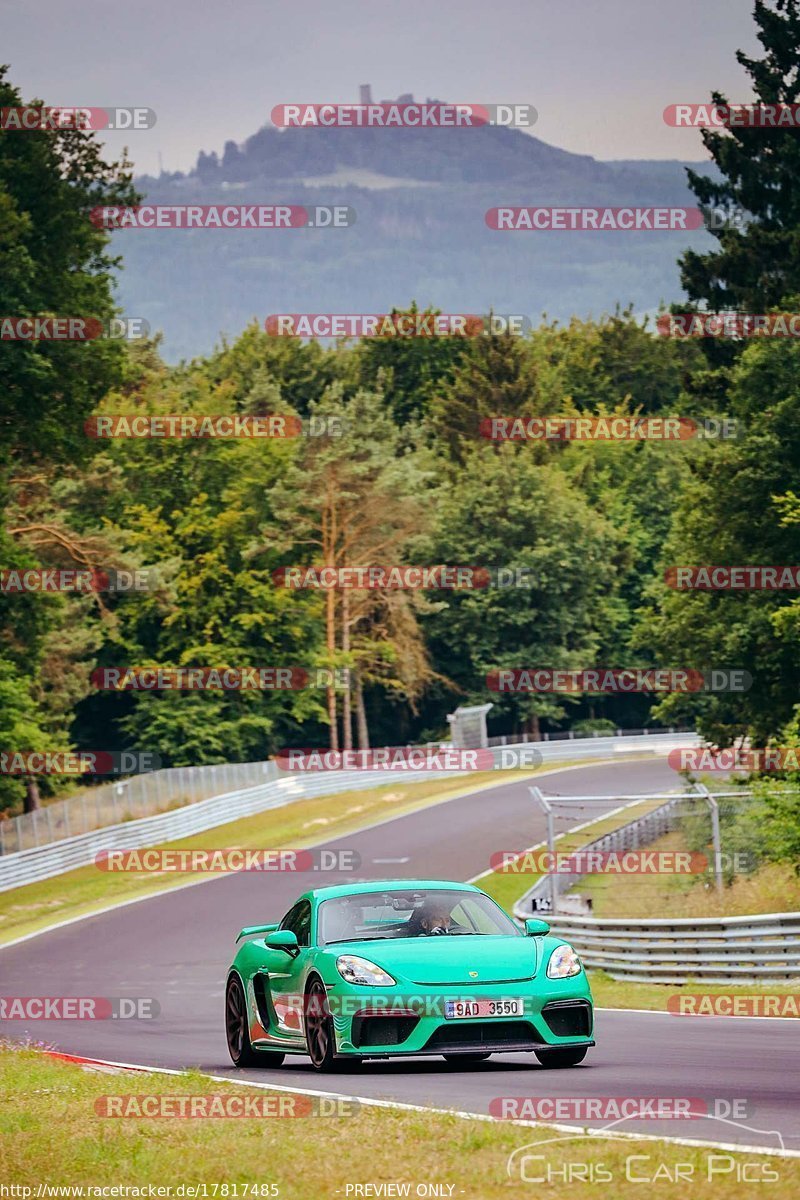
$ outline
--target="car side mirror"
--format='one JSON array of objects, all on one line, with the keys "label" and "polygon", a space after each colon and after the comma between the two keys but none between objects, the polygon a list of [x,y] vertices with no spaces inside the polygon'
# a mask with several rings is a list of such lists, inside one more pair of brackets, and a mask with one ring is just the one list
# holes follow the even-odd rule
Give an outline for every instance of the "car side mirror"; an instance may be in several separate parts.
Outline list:
[{"label": "car side mirror", "polygon": [[284,929],[271,932],[265,937],[265,943],[268,949],[282,950],[291,955],[299,954],[299,946],[296,934],[293,931]]},{"label": "car side mirror", "polygon": [[550,930],[549,923],[538,918],[527,918],[525,922],[526,936],[542,936],[548,934]]}]

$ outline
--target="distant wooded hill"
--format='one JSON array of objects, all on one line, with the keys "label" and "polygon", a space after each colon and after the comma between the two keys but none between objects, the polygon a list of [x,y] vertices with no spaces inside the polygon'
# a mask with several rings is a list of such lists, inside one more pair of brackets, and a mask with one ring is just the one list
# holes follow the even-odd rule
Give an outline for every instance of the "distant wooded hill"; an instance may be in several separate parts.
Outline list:
[{"label": "distant wooded hill", "polygon": [[115,235],[115,248],[125,258],[119,293],[126,311],[165,331],[165,356],[171,360],[208,352],[223,333],[234,337],[249,322],[275,312],[379,312],[415,301],[452,312],[523,312],[533,319],[599,315],[621,303],[643,313],[680,297],[676,258],[689,243],[698,248],[712,244],[707,233],[654,232],[498,233],[485,227],[484,212],[495,205],[682,205],[696,202],[686,185],[684,164],[676,161],[605,162],[561,150],[520,131],[486,127],[474,129],[277,129],[265,126],[240,146],[228,141],[221,156],[201,153],[194,171],[136,180],[150,202],[348,204],[357,211],[356,225],[341,230],[125,230]]}]

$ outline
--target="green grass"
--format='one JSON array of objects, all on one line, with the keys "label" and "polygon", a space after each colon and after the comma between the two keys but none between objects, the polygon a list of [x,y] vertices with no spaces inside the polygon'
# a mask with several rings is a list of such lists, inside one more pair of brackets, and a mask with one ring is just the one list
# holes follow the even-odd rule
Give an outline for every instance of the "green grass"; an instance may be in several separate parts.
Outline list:
[{"label": "green grass", "polygon": [[684,994],[732,995],[736,996],[797,995],[800,990],[797,985],[764,983],[759,985],[742,985],[734,986],[710,985],[700,980],[690,981],[683,985],[639,983],[613,980],[604,971],[587,971],[596,1007],[612,1008],[643,1009],[666,1012],[669,997]]},{"label": "green grass", "polygon": [[[573,890],[592,898],[594,916],[628,918],[736,916],[776,912],[795,912],[800,910],[800,877],[790,864],[769,863],[753,872],[737,876],[719,893],[708,877],[684,874],[659,874],[613,875],[600,873],[583,878]],[[684,851],[688,848],[681,832],[676,830],[647,845],[647,850],[666,851]]]},{"label": "green grass", "polygon": [[[545,1189],[509,1179],[505,1167],[511,1152],[561,1135],[548,1127],[526,1128],[503,1122],[470,1121],[448,1115],[363,1106],[355,1115],[218,1119],[166,1118],[113,1118],[97,1115],[95,1105],[103,1096],[256,1096],[293,1105],[292,1094],[241,1088],[216,1082],[196,1073],[177,1076],[90,1073],[37,1052],[0,1047],[0,1181],[35,1191],[37,1185],[165,1187],[194,1184],[218,1185],[217,1197],[243,1196],[243,1185],[274,1185],[280,1200],[345,1200],[355,1186],[410,1182],[413,1197],[419,1184],[452,1185],[451,1197],[481,1200],[544,1195],[566,1200],[603,1197],[666,1200],[689,1194],[714,1196],[714,1200],[747,1200],[755,1194],[754,1184],[736,1182],[745,1161],[752,1171],[778,1173],[766,1192],[774,1200],[788,1200],[800,1191],[800,1160],[649,1142],[579,1138],[529,1148],[547,1161],[531,1163],[528,1170],[559,1172]],[[578,1183],[563,1178],[569,1172],[601,1169],[613,1174],[614,1184]],[[662,1173],[659,1182],[637,1185],[626,1180],[626,1160],[636,1157],[627,1170],[636,1175]],[[682,1163],[695,1182],[677,1186],[662,1176],[675,1172]],[[708,1139],[728,1140],[709,1123]],[[729,1168],[707,1183],[709,1169]],[[453,1070],[455,1101],[459,1074]]]}]

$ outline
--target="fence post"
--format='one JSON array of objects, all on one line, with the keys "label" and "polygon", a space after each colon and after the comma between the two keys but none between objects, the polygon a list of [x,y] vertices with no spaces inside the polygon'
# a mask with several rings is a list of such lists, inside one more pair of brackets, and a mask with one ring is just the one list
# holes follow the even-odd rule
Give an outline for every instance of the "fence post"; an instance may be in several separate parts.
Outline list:
[{"label": "fence post", "polygon": [[705,785],[694,783],[694,787],[696,791],[705,801],[711,812],[712,840],[714,855],[714,869],[716,889],[721,894],[723,887],[721,849],[719,815],[719,808],[716,800]]},{"label": "fence post", "polygon": [[[555,862],[555,845],[554,818],[552,806],[538,787],[532,785],[529,789],[532,796],[546,814],[547,826],[547,839],[550,865],[553,866]],[[556,913],[556,872],[552,869],[549,873],[549,892],[551,908],[551,915]]]}]

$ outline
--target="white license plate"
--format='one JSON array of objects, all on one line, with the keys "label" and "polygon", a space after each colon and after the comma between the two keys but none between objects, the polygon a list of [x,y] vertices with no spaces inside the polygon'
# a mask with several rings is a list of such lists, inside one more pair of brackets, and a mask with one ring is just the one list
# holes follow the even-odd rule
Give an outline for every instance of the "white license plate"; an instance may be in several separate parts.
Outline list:
[{"label": "white license plate", "polygon": [[524,1002],[522,998],[500,998],[491,1000],[453,1000],[445,1002],[445,1019],[452,1020],[483,1018],[497,1018],[517,1016],[522,1016],[524,1012]]}]

